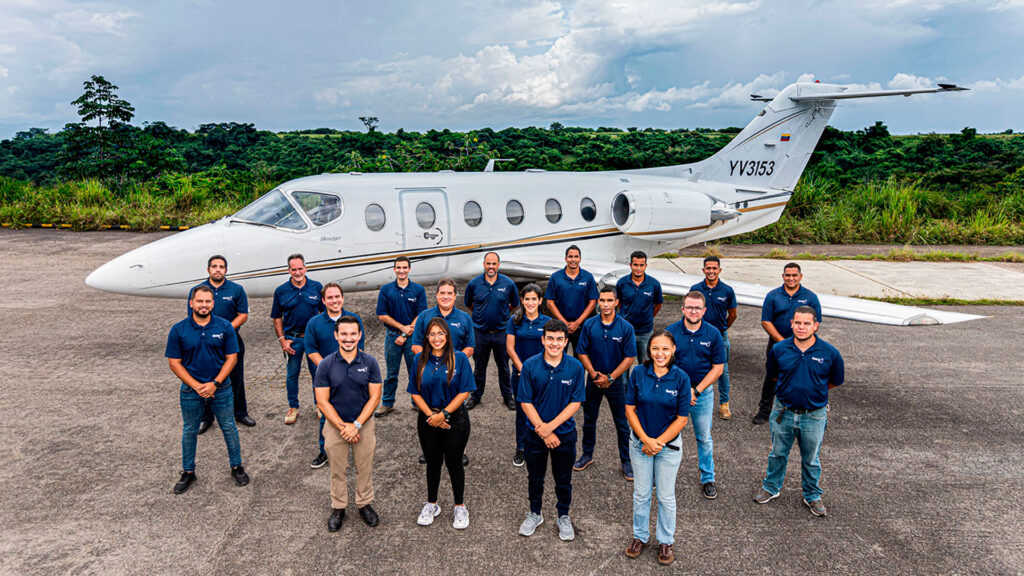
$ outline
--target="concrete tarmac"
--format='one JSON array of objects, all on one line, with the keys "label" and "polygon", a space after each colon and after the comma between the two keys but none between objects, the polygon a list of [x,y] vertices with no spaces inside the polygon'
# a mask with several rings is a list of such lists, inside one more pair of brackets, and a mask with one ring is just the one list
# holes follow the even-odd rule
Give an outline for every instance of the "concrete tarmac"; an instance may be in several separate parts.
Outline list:
[{"label": "concrete tarmac", "polygon": [[[663,570],[650,546],[636,561],[622,555],[631,535],[632,487],[619,473],[612,421],[606,408],[601,415],[595,464],[573,477],[575,542],[560,542],[555,529],[554,496],[549,476],[542,525],[530,539],[516,535],[527,508],[525,469],[512,467],[513,414],[500,404],[493,368],[483,405],[473,410],[466,497],[472,522],[465,532],[451,528],[451,490],[443,474],[440,496],[442,513],[432,527],[414,523],[427,494],[405,383],[400,385],[397,412],[379,421],[374,488],[382,525],[369,529],[352,508],[340,532],[328,533],[328,471],[308,468],[316,452],[311,386],[305,372],[300,383],[302,411],[297,425],[285,426],[284,362],[270,326],[268,298],[252,300],[250,321],[244,327],[248,400],[257,427],[240,429],[243,458],[252,484],[239,488],[231,481],[223,439],[216,427],[198,439],[197,482],[184,496],[170,493],[180,471],[180,415],[177,384],[163,355],[168,328],[184,316],[184,302],[111,295],[84,286],[85,275],[101,264],[158,236],[117,232],[2,231],[0,237],[3,295],[0,301],[0,408],[4,417],[0,455],[0,574],[615,574],[624,572],[726,574],[1024,574],[1024,389],[1020,371],[1024,361],[1024,307],[950,307],[992,318],[949,326],[899,328],[827,319],[819,335],[836,345],[846,358],[847,383],[832,391],[828,430],[821,454],[827,518],[814,518],[801,502],[798,453],[794,450],[781,497],[761,507],[751,501],[766,466],[768,427],[751,425],[763,374],[764,337],[756,308],[742,308],[732,332],[732,420],[713,420],[719,498],[711,502],[701,497],[692,427],[684,429],[683,463],[677,480],[676,564]],[[367,319],[368,352],[383,359],[383,330],[372,318],[376,293],[350,294],[345,305]],[[659,327],[679,318],[678,302],[670,302],[656,321]],[[971,280],[986,284],[986,269]],[[726,280],[738,262],[726,263]]]}]

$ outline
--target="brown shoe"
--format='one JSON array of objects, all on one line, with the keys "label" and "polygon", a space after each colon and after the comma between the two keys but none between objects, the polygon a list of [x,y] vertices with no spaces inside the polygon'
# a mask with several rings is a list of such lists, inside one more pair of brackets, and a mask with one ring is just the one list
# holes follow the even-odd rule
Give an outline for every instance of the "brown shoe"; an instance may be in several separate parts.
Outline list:
[{"label": "brown shoe", "polygon": [[661,565],[668,565],[672,563],[674,559],[673,545],[669,544],[659,544],[658,560]]},{"label": "brown shoe", "polygon": [[724,420],[729,420],[731,417],[731,413],[728,402],[720,403],[719,410],[720,414],[720,418]]},{"label": "brown shoe", "polygon": [[638,557],[641,553],[645,545],[645,543],[634,537],[631,542],[625,551],[625,555],[629,558],[634,559]]},{"label": "brown shoe", "polygon": [[294,408],[289,408],[284,419],[284,423],[287,425],[291,425],[295,423],[299,414],[299,410]]}]

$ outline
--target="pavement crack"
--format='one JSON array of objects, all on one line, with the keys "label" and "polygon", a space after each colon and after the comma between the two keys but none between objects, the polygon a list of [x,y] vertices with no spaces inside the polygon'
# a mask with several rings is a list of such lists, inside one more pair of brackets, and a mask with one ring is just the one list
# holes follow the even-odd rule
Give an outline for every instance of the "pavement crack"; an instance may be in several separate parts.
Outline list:
[{"label": "pavement crack", "polygon": [[907,297],[915,297],[912,293],[907,292],[881,281],[841,265],[833,261],[829,261],[826,263],[842,270],[861,277],[872,282],[879,284],[887,288],[902,294]]},{"label": "pavement crack", "polygon": [[[203,560],[201,565],[210,566],[204,573],[210,575],[218,573],[212,560],[224,546],[229,535],[239,523],[244,513],[245,507],[240,505],[236,507],[236,513],[234,518],[230,525],[225,528],[220,535],[217,541]],[[252,495],[248,500],[252,501]]]}]

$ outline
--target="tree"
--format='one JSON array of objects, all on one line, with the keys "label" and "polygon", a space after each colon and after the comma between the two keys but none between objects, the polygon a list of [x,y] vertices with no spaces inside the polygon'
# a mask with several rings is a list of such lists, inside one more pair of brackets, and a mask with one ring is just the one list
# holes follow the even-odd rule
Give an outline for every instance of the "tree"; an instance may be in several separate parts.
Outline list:
[{"label": "tree", "polygon": [[83,123],[97,120],[99,128],[103,128],[105,120],[108,127],[113,127],[118,123],[129,123],[134,115],[134,108],[126,101],[118,97],[115,92],[119,88],[106,80],[103,76],[93,75],[90,80],[83,83],[85,91],[82,96],[70,103],[78,107],[78,111]]},{"label": "tree", "polygon": [[[89,80],[83,83],[84,93],[71,103],[77,107],[81,122],[67,125],[64,131],[66,146],[62,155],[62,170],[65,175],[76,177],[101,177],[122,174],[131,155],[130,147],[132,136],[132,128],[130,122],[134,115],[134,108],[126,101],[117,96],[118,87],[101,76],[93,75]],[[86,125],[95,120],[96,126]]]},{"label": "tree", "polygon": [[376,132],[375,131],[379,122],[379,118],[372,116],[363,116],[358,119],[364,124],[367,129],[368,133]]}]

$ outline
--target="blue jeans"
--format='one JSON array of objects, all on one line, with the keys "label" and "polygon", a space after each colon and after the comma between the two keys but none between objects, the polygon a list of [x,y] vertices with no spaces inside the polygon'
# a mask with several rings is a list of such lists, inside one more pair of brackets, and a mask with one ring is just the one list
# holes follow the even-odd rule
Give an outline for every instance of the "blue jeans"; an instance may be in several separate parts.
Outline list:
[{"label": "blue jeans", "polygon": [[[320,414],[318,432],[318,440],[319,454],[321,455],[326,456],[325,445],[325,438],[323,434],[323,431],[326,419],[322,412]],[[315,381],[316,371],[316,366],[310,366],[310,371],[311,379]],[[314,399],[315,404],[315,385],[313,389]]]},{"label": "blue jeans", "polygon": [[[291,347],[296,353],[287,357],[286,376],[286,391],[289,408],[299,408],[298,380],[301,369],[302,360],[305,351],[304,344],[304,339],[285,335],[292,340]],[[306,358],[309,372],[312,376],[315,372],[315,364],[307,356]]]},{"label": "blue jeans", "polygon": [[394,341],[401,333],[390,328],[386,330],[385,345],[386,378],[383,383],[382,406],[391,407],[395,404],[401,361],[404,357],[407,373],[411,374],[413,370],[412,364],[414,356],[410,337],[400,346]]},{"label": "blue jeans", "polygon": [[180,392],[180,405],[183,423],[182,440],[182,467],[185,472],[195,471],[195,460],[198,431],[205,407],[209,405],[212,409],[226,442],[230,466],[234,467],[242,464],[238,431],[234,419],[234,404],[232,388],[226,381],[224,387],[218,388],[212,398],[203,398],[191,387],[182,382]]},{"label": "blue jeans", "polygon": [[647,358],[647,353],[648,345],[653,333],[653,329],[643,333],[637,333],[635,336],[637,347],[637,353],[636,358],[637,366],[642,365]]},{"label": "blue jeans", "polygon": [[729,375],[729,367],[728,363],[731,351],[731,346],[727,330],[722,335],[725,353],[725,361],[722,374],[716,383],[719,393],[719,403],[725,403],[729,401],[730,380]]},{"label": "blue jeans", "polygon": [[668,442],[680,448],[679,452],[664,447],[655,457],[648,456],[642,452],[642,443],[631,433],[630,442],[630,454],[634,475],[633,508],[633,537],[647,543],[650,537],[649,523],[651,510],[652,490],[657,487],[657,516],[656,537],[659,544],[674,544],[674,536],[676,521],[676,509],[675,484],[682,457],[682,444],[681,435]]},{"label": "blue jeans", "polygon": [[582,448],[583,454],[592,456],[596,443],[596,429],[602,398],[607,398],[616,430],[620,459],[622,463],[628,463],[630,456],[628,444],[629,438],[629,426],[625,414],[625,374],[612,382],[608,388],[598,388],[587,377],[586,394],[586,399],[583,405],[584,412]]},{"label": "blue jeans", "polygon": [[528,432],[526,424],[527,419],[518,398],[518,390],[520,378],[520,373],[512,365],[511,384],[511,391],[515,400],[516,410],[515,432],[516,440],[516,450],[524,450],[524,440],[525,436]]},{"label": "blue jeans", "polygon": [[715,477],[714,471],[713,444],[711,433],[714,409],[714,396],[710,386],[697,400],[697,404],[690,407],[690,418],[692,422],[696,440],[701,484],[714,481]]},{"label": "blue jeans", "polygon": [[[790,452],[794,441],[798,442],[801,458],[801,474],[803,497],[808,503],[821,499],[822,491],[818,485],[821,473],[819,454],[827,422],[827,407],[803,414],[796,414],[788,409],[783,412],[784,407],[776,399],[769,420],[772,443],[772,450],[769,456],[765,479],[762,485],[764,489],[774,495],[781,491]],[[781,422],[777,421],[782,412]]]}]

